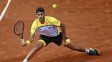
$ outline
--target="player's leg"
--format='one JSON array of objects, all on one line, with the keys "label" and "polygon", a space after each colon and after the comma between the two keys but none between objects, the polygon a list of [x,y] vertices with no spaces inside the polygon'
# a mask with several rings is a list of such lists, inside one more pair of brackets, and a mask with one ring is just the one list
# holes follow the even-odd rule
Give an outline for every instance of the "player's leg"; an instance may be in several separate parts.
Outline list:
[{"label": "player's leg", "polygon": [[39,51],[40,49],[46,45],[46,43],[42,40],[38,40],[36,44],[35,44],[33,48],[26,57],[23,61],[24,62],[29,62],[29,60],[33,57],[35,53]]},{"label": "player's leg", "polygon": [[[67,42],[63,43],[63,45],[69,48],[77,51],[84,52],[86,51],[86,49],[77,45],[78,46],[74,45],[74,43],[69,42],[71,41],[65,41]],[[54,43],[58,45],[59,47],[62,43],[62,38],[63,40],[62,34],[61,32],[58,36],[54,37],[55,41],[54,39]],[[67,39],[67,38],[66,37],[66,39]]]},{"label": "player's leg", "polygon": [[[64,46],[73,50],[81,52],[85,52],[90,55],[99,55],[100,54],[98,50],[96,49],[89,48],[85,48],[75,44],[74,43],[69,40],[71,39],[66,38],[66,41],[64,42],[63,43]],[[62,33],[61,33],[57,36],[52,38],[54,39],[53,42],[58,45],[60,46],[62,42],[63,36],[62,38]]]},{"label": "player's leg", "polygon": [[75,44],[72,42],[71,41],[69,42],[65,41],[67,42],[63,43],[64,46],[76,51],[83,52],[87,51],[86,50],[85,48]]},{"label": "player's leg", "polygon": [[[85,52],[85,48],[78,46],[74,45],[74,43],[72,43],[69,41],[64,43],[63,44],[63,45],[71,49],[82,52]],[[54,38],[53,42],[59,46],[62,44],[62,37],[63,39],[62,34],[61,32],[58,36],[54,37]]]},{"label": "player's leg", "polygon": [[75,44],[68,39],[67,39],[65,43],[63,43],[65,47],[69,48],[73,50],[81,52],[85,52],[90,55],[99,55],[100,53],[97,49],[89,48],[85,48]]}]

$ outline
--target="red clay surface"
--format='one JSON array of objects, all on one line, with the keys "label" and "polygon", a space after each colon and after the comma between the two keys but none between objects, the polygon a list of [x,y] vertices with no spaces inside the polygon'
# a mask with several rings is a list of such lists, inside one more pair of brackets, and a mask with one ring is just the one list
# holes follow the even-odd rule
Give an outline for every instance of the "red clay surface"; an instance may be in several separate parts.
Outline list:
[{"label": "red clay surface", "polygon": [[[31,62],[112,62],[112,1],[110,0],[67,0],[59,2],[59,7],[56,9],[54,9],[50,6],[55,2],[52,0],[12,0],[12,1],[4,17],[0,23],[0,62],[21,62],[31,49],[38,38],[38,34],[35,38],[35,40],[31,45],[24,47],[22,47],[19,41],[20,39],[15,35],[13,31],[13,27],[16,22],[20,20],[24,21],[25,25],[25,37],[26,41],[29,37],[30,33],[30,27],[32,23],[35,18],[35,9],[40,6],[45,8],[46,12],[47,15],[55,17],[65,24],[67,29],[67,35],[74,43],[88,48],[91,47],[99,49],[101,52],[101,56],[90,56],[86,54],[71,50],[62,46],[59,47],[53,43],[50,44],[42,49],[32,58]],[[0,11],[3,9],[4,5],[5,4],[7,0],[0,0]]]}]

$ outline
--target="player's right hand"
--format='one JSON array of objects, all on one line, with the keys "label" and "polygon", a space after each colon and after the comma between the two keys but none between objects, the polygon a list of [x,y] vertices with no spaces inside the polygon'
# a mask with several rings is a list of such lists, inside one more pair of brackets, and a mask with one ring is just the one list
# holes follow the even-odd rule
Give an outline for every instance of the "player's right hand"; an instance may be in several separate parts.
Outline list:
[{"label": "player's right hand", "polygon": [[26,46],[27,45],[24,39],[21,39],[21,42],[22,46]]}]

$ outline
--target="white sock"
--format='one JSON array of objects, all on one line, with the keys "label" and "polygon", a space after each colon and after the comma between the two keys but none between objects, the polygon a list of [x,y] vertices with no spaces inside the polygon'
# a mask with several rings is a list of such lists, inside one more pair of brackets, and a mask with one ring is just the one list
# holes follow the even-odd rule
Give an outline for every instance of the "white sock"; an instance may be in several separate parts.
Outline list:
[{"label": "white sock", "polygon": [[94,52],[94,49],[92,48],[88,48],[90,49],[86,49],[86,53],[89,53],[89,50],[93,50]]},{"label": "white sock", "polygon": [[26,59],[24,59],[23,62],[30,62]]},{"label": "white sock", "polygon": [[89,49],[86,49],[86,53],[89,53]]}]

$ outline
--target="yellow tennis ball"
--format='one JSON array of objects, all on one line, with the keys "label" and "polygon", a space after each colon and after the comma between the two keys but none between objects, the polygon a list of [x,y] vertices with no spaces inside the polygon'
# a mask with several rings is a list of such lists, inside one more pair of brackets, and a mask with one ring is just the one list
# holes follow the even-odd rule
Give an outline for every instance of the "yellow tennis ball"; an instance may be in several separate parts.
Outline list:
[{"label": "yellow tennis ball", "polygon": [[27,45],[30,45],[31,43],[28,39],[26,42]]},{"label": "yellow tennis ball", "polygon": [[58,7],[58,3],[57,5],[56,3],[52,5],[53,8],[57,8]]}]

